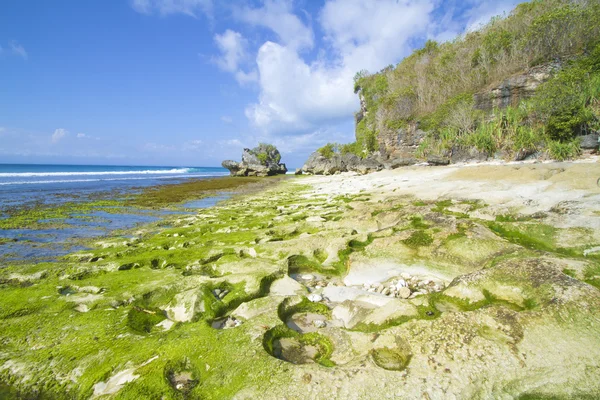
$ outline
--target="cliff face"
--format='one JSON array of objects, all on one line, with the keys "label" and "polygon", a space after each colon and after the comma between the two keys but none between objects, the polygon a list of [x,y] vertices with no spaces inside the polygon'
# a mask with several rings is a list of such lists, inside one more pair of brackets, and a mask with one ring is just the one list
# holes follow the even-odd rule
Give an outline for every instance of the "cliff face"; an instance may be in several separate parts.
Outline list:
[{"label": "cliff face", "polygon": [[532,97],[538,87],[552,77],[562,66],[562,62],[553,62],[534,67],[522,73],[516,74],[502,81],[501,83],[474,95],[474,108],[485,111],[490,111],[496,108],[505,108],[509,106],[515,107],[523,100]]},{"label": "cliff face", "polygon": [[[531,68],[521,73],[515,74],[499,83],[473,95],[472,100],[472,109],[490,113],[495,109],[501,109],[511,106],[515,107],[523,100],[530,98],[541,84],[549,80],[561,67],[562,63],[558,62],[553,62]],[[419,121],[411,121],[398,128],[391,127],[384,112],[376,112],[374,116],[375,126],[380,127],[377,137],[377,149],[383,158],[389,160],[406,160],[419,158],[417,152],[419,146],[429,132],[420,128]],[[486,157],[478,152],[471,149],[460,149],[456,147],[437,155],[443,157],[447,157],[454,162],[485,159]],[[358,123],[369,114],[364,96],[359,92],[361,108],[356,114]]]}]

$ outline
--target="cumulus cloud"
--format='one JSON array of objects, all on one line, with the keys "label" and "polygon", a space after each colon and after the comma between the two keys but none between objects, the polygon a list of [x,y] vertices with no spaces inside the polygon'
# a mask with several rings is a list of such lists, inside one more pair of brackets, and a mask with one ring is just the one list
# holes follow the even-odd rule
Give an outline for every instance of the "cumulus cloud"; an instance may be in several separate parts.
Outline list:
[{"label": "cumulus cloud", "polygon": [[52,143],[56,143],[68,135],[68,131],[62,128],[59,128],[55,130],[51,137]]},{"label": "cumulus cloud", "polygon": [[28,58],[28,54],[24,47],[21,45],[16,41],[12,41],[9,43],[12,53],[21,57],[25,60],[29,59]]},{"label": "cumulus cloud", "polygon": [[471,32],[480,28],[491,20],[494,16],[503,16],[512,10],[520,1],[516,0],[503,0],[495,2],[489,2],[481,0],[471,0],[470,5],[471,6],[465,14],[468,18],[466,25],[466,31]]},{"label": "cumulus cloud", "polygon": [[376,2],[368,0],[328,0],[321,11],[319,21],[328,51],[310,62],[301,56],[297,42],[287,41],[280,35],[281,43],[268,41],[260,47],[256,60],[259,73],[260,92],[258,101],[246,108],[246,115],[256,126],[270,133],[303,133],[323,123],[349,118],[359,105],[353,90],[353,77],[357,71],[364,69],[374,72],[410,53],[410,39],[426,32],[434,5],[433,1],[401,0],[381,0]]},{"label": "cumulus cloud", "polygon": [[234,15],[240,20],[254,26],[259,26],[269,29],[277,35],[280,42],[289,47],[295,49],[309,49],[313,47],[314,43],[314,37],[312,29],[301,21],[299,17],[293,13],[292,2],[288,0],[265,0],[263,6],[258,8],[243,7],[235,9]]},{"label": "cumulus cloud", "polygon": [[214,40],[221,53],[220,57],[213,57],[212,61],[216,63],[222,70],[233,73],[237,81],[241,84],[243,84],[257,80],[257,73],[253,70],[247,73],[241,69],[241,65],[247,61],[249,57],[247,50],[248,42],[240,33],[228,29],[222,34],[215,34]]},{"label": "cumulus cloud", "polygon": [[146,14],[158,13],[162,15],[175,14],[180,13],[195,17],[200,13],[211,14],[213,8],[213,4],[212,0],[133,0],[131,4],[136,11]]}]

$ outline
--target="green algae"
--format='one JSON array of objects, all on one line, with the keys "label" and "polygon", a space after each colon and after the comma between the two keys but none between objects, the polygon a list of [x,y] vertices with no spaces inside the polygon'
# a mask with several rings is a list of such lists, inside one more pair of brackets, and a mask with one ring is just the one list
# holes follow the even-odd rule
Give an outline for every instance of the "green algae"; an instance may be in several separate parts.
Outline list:
[{"label": "green algae", "polygon": [[421,230],[418,230],[411,233],[410,237],[402,241],[404,244],[412,248],[416,248],[420,247],[429,246],[433,243],[433,237],[426,232]]},{"label": "green algae", "polygon": [[[301,233],[311,231],[302,221],[313,212],[309,207],[317,207],[327,200],[317,198],[305,199],[296,195],[302,191],[276,190],[269,192],[285,210],[281,212],[272,206],[273,200],[240,201],[201,211],[195,219],[175,217],[169,220],[167,229],[145,231],[135,239],[104,240],[112,246],[79,253],[56,263],[20,266],[19,273],[26,274],[49,270],[43,277],[18,280],[7,278],[18,269],[10,266],[0,273],[1,318],[0,335],[5,345],[0,361],[14,360],[26,364],[35,383],[8,369],[0,370],[0,379],[12,388],[27,388],[28,393],[43,393],[49,397],[90,397],[94,391],[93,386],[129,366],[137,366],[138,379],[124,386],[118,393],[118,398],[133,399],[156,396],[164,398],[230,398],[245,388],[265,382],[279,386],[293,377],[273,355],[273,342],[287,336],[319,350],[314,360],[322,366],[334,366],[331,357],[334,349],[331,339],[321,334],[300,334],[285,326],[285,320],[295,314],[309,311],[330,317],[331,310],[323,304],[310,302],[304,298],[299,302],[280,305],[275,316],[263,319],[265,326],[256,340],[258,327],[249,322],[233,329],[217,330],[210,327],[210,321],[224,317],[246,301],[269,295],[270,282],[298,265],[316,273],[320,267],[327,275],[341,275],[348,271],[353,252],[369,251],[376,235],[369,235],[365,241],[350,236],[338,254],[339,261],[323,267],[327,257],[322,241],[348,234],[348,227],[333,231],[306,248],[296,242]],[[436,293],[426,295],[428,300],[417,308],[417,316],[399,318],[380,325],[358,326],[353,331],[378,332],[412,321],[433,320],[442,316],[435,304],[451,304],[459,311],[473,311],[486,307],[523,311],[539,308],[542,301],[529,293],[521,306],[496,297],[492,291],[483,288],[485,301],[473,303]],[[177,323],[168,332],[156,327],[162,311],[175,295],[185,290],[195,290],[204,302],[205,310],[189,322]],[[456,225],[456,236],[447,235],[441,244],[465,241],[472,227],[470,220]],[[185,370],[195,383],[181,391],[173,387],[174,374]],[[438,228],[438,220],[420,220],[410,227],[428,235]],[[590,264],[584,272],[586,281],[595,282],[600,273],[596,264]],[[332,222],[339,217],[342,223],[357,216],[350,210],[341,214],[333,212]],[[103,289],[95,298],[79,290],[86,285]],[[78,368],[83,369],[76,382],[60,379]],[[91,310],[84,314],[73,309],[84,298]],[[519,251],[513,258],[536,252],[540,248],[533,246]],[[217,288],[230,291],[223,299],[217,299],[213,292]],[[57,286],[73,288],[69,295],[59,293]],[[536,236],[520,227],[512,227],[527,236]],[[483,239],[472,238],[469,246],[477,246]],[[247,248],[256,248],[256,257],[247,252]],[[380,364],[391,358],[381,353]],[[261,263],[278,264],[266,270]],[[275,244],[262,239],[281,238]],[[347,204],[341,198],[333,207]],[[396,205],[384,203],[383,211]],[[489,262],[506,255],[492,255]],[[282,216],[281,220],[270,223],[275,216]],[[159,358],[141,367],[155,355]],[[124,264],[132,267],[118,271]]]}]

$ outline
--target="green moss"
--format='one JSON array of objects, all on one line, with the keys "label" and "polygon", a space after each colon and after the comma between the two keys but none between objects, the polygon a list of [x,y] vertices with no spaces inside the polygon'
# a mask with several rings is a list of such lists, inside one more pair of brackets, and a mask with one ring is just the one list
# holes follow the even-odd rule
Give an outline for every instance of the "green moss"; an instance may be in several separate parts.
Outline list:
[{"label": "green moss", "polygon": [[412,233],[410,237],[402,241],[404,244],[410,247],[415,248],[426,246],[430,246],[433,242],[433,239],[428,233],[421,230],[417,230]]},{"label": "green moss", "polygon": [[128,313],[128,326],[138,333],[150,333],[155,326],[166,318],[163,311],[157,308],[146,309],[134,305]]}]

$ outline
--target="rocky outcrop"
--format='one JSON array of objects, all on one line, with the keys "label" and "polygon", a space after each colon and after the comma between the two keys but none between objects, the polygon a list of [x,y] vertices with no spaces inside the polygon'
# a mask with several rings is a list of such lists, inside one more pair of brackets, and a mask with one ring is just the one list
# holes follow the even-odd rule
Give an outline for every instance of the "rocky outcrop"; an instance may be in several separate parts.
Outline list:
[{"label": "rocky outcrop", "polygon": [[503,81],[498,85],[492,87],[487,90],[474,95],[474,108],[482,110],[489,111],[495,108],[504,108],[508,106],[516,106],[520,101],[532,96],[537,88],[551,77],[561,66],[560,61],[541,65],[531,68],[525,72],[511,76]]},{"label": "rocky outcrop", "polygon": [[222,162],[222,166],[230,171],[231,176],[270,176],[280,174],[284,174],[288,171],[284,163],[280,163],[281,156],[279,152],[274,146],[267,144],[261,144],[253,149],[244,148],[241,162],[237,162],[232,160],[226,160]]},{"label": "rocky outcrop", "polygon": [[326,157],[317,152],[312,153],[302,168],[303,173],[319,175],[331,175],[337,173],[352,171],[362,174],[382,170],[384,167],[383,163],[373,157],[368,157],[363,159],[351,153],[343,154],[336,153],[329,157]]},{"label": "rocky outcrop", "polygon": [[589,134],[581,136],[579,138],[581,148],[584,149],[589,150],[598,149],[599,145],[599,134],[596,132],[594,132]]}]

